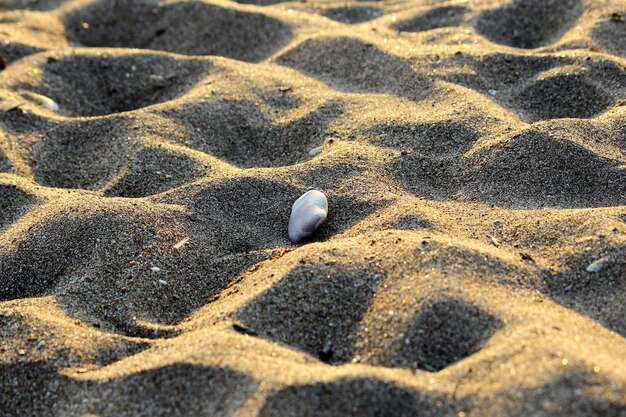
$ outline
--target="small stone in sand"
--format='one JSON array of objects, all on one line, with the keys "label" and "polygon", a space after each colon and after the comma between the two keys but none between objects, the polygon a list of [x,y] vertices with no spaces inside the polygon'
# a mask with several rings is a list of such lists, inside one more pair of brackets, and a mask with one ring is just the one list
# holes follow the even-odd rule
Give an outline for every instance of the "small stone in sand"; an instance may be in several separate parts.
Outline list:
[{"label": "small stone in sand", "polygon": [[184,238],[173,246],[175,250],[176,249],[179,249],[190,242],[190,238],[186,237]]},{"label": "small stone in sand", "polygon": [[307,237],[311,236],[327,218],[328,210],[328,204],[326,196],[322,192],[315,190],[311,190],[304,194],[294,202],[288,227],[288,231],[289,239],[294,243],[298,243]]},{"label": "small stone in sand", "polygon": [[158,281],[160,285],[164,286],[167,285],[167,281],[160,279],[158,280],[160,281]]},{"label": "small stone in sand", "polygon": [[591,273],[595,273],[600,271],[609,261],[609,257],[603,257],[593,262],[587,266],[586,271]]},{"label": "small stone in sand", "polygon": [[46,96],[37,93],[31,92],[29,92],[26,94],[40,105],[45,108],[55,112],[59,110],[59,105],[52,99]]},{"label": "small stone in sand", "polygon": [[151,266],[151,271],[157,273],[155,272],[160,272],[161,269],[159,267],[153,266],[152,268]]},{"label": "small stone in sand", "polygon": [[149,76],[149,81],[152,86],[161,88],[166,86],[167,84],[165,77],[159,74],[153,74]]},{"label": "small stone in sand", "polygon": [[490,239],[492,243],[495,247],[499,247],[500,246],[500,242],[498,241],[496,237],[490,234],[487,234],[487,237],[490,238]]},{"label": "small stone in sand", "polygon": [[313,157],[316,156],[322,152],[324,148],[322,147],[324,146],[321,146],[314,148],[309,151],[309,155]]}]

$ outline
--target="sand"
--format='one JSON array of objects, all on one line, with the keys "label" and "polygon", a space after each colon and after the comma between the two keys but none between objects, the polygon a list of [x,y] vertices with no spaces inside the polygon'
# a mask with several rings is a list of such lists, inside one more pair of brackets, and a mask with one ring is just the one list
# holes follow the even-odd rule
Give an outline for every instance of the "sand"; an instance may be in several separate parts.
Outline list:
[{"label": "sand", "polygon": [[[0,73],[0,416],[299,416],[466,416],[626,416],[626,6],[622,0],[293,1],[5,0],[0,2],[0,54],[6,66]],[[324,191],[330,204],[329,219],[309,241],[295,246],[286,236],[291,204],[309,188]]]}]

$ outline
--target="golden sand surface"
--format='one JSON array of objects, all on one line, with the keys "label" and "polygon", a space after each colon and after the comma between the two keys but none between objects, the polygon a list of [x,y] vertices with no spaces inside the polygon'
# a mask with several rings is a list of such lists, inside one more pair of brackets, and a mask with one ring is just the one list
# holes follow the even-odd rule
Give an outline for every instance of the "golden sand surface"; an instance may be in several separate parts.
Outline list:
[{"label": "golden sand surface", "polygon": [[[2,0],[0,8],[0,122],[0,416],[416,417],[626,416],[626,3],[622,0],[481,0],[304,1]],[[310,188],[325,192],[330,208],[328,220],[309,241],[297,246],[288,241],[287,228],[292,203]]]}]

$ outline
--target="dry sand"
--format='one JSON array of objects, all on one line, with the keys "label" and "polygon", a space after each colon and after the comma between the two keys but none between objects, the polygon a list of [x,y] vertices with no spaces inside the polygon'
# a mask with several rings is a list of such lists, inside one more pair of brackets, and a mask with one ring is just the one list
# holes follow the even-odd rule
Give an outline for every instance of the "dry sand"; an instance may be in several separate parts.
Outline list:
[{"label": "dry sand", "polygon": [[[0,54],[7,63],[0,76],[0,416],[360,416],[626,416],[626,5],[622,0],[308,1],[1,0]],[[317,235],[303,246],[289,243],[287,228],[292,201],[312,187],[326,193],[331,215]],[[321,145],[324,151],[312,157],[308,151]]]}]

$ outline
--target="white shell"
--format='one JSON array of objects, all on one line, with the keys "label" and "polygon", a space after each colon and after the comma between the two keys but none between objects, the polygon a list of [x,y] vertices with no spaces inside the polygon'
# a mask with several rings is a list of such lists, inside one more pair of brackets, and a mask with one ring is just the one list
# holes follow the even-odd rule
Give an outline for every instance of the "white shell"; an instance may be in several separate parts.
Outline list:
[{"label": "white shell", "polygon": [[604,257],[595,261],[587,266],[586,271],[591,273],[595,273],[598,272],[603,269],[604,266],[610,261],[610,257]]},{"label": "white shell", "polygon": [[313,157],[318,155],[319,154],[324,150],[323,146],[319,146],[319,147],[314,148],[309,151],[309,155]]},{"label": "white shell", "polygon": [[326,196],[322,192],[315,190],[311,190],[304,194],[294,202],[288,227],[288,231],[289,239],[294,243],[298,243],[307,237],[311,236],[327,218],[328,212],[328,204]]},{"label": "white shell", "polygon": [[27,92],[26,94],[40,105],[43,107],[56,112],[57,111],[59,110],[59,105],[52,99],[46,96],[32,92]]}]

